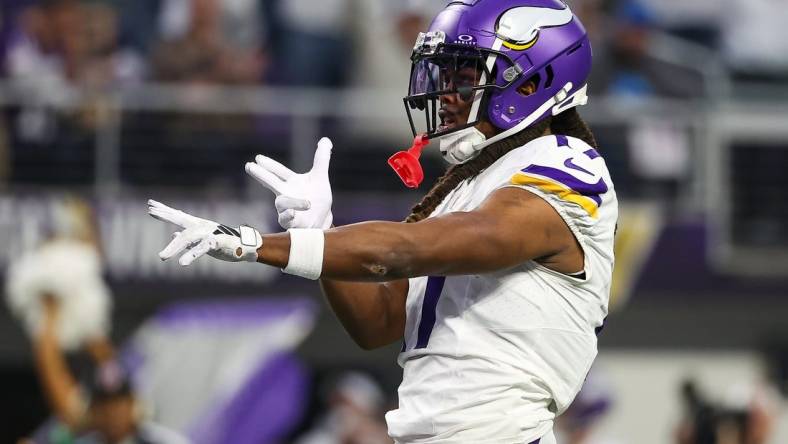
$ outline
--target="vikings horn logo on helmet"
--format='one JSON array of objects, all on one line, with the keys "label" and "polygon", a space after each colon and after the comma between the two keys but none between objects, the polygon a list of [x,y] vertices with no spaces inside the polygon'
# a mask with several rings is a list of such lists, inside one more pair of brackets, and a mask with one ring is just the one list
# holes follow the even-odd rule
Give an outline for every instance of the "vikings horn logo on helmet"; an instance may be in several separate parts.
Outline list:
[{"label": "vikings horn logo on helmet", "polygon": [[503,40],[503,46],[515,50],[524,50],[533,46],[538,38],[540,29],[561,26],[567,24],[572,20],[573,15],[569,8],[556,9],[541,7],[524,6],[511,9],[505,12],[498,21],[496,32],[497,36]]}]

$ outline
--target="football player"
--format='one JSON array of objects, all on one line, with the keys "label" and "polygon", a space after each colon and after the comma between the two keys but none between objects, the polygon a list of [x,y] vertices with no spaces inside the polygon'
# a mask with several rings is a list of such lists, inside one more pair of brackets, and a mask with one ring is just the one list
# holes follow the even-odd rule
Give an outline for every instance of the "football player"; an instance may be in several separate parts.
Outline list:
[{"label": "football player", "polygon": [[[605,162],[596,149],[594,138],[574,107],[586,103],[586,83],[591,64],[591,49],[585,29],[561,0],[462,0],[449,3],[418,38],[413,50],[411,79],[405,106],[417,141],[435,141],[450,166],[403,223],[375,221],[333,228],[328,167],[332,146],[328,139],[320,139],[311,171],[299,175],[264,155],[245,166],[247,172],[275,193],[280,223],[288,232],[263,236],[249,225],[233,228],[184,213],[150,200],[149,214],[184,228],[160,254],[163,261],[182,253],[180,263],[185,266],[204,254],[228,261],[254,261],[282,268],[284,272],[319,280],[328,301],[351,336],[365,349],[402,341],[398,363],[405,369],[399,391],[399,407],[386,415],[390,437],[400,443],[554,443],[553,420],[572,403],[597,353],[596,335],[606,315],[613,263],[613,242],[618,202]],[[398,170],[407,185],[419,182],[418,167],[412,155]]]}]

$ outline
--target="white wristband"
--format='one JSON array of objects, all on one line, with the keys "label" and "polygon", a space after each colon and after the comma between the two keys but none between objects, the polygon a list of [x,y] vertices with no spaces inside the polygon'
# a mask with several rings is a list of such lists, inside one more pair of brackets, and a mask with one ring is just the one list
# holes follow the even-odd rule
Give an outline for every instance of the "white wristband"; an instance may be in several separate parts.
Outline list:
[{"label": "white wristband", "polygon": [[322,229],[311,228],[307,229],[289,229],[290,239],[290,250],[288,264],[282,271],[286,273],[302,277],[313,280],[319,279],[322,271],[324,248],[324,233]]}]

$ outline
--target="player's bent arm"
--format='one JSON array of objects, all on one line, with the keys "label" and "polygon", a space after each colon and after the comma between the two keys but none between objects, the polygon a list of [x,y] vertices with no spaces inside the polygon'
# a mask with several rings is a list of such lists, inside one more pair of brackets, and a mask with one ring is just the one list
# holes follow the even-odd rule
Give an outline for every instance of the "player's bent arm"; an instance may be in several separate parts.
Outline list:
[{"label": "player's bent arm", "polygon": [[[410,277],[433,275],[477,274],[509,268],[528,260],[542,258],[544,262],[556,261],[553,268],[559,271],[572,272],[582,268],[582,254],[571,232],[559,215],[546,201],[527,191],[517,188],[502,188],[492,193],[476,210],[468,212],[456,212],[410,224],[390,222],[368,222],[350,225],[326,231],[322,271],[321,277],[328,279],[383,282]],[[290,238],[288,233],[263,236],[263,245],[258,251],[258,262],[284,268],[289,261]]]},{"label": "player's bent arm", "polygon": [[399,340],[403,337],[405,324],[405,304],[408,288],[408,281],[404,279],[381,283],[338,281],[334,280],[321,279],[321,287],[332,309],[352,339],[362,348],[368,350],[384,346]]}]

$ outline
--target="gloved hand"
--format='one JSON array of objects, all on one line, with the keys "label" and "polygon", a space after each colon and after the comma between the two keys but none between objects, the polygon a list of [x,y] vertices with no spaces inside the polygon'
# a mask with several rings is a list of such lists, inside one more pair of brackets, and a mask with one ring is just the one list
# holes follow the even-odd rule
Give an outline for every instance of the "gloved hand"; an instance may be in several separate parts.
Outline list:
[{"label": "gloved hand", "polygon": [[255,162],[248,162],[245,167],[246,172],[276,195],[275,204],[278,214],[278,222],[284,229],[297,228],[314,228],[329,229],[334,218],[331,211],[332,199],[332,194],[328,176],[328,169],[333,145],[329,138],[324,137],[319,140],[315,154],[312,168],[308,173],[298,174],[271,158],[261,155],[256,156]]},{"label": "gloved hand", "polygon": [[246,261],[253,262],[257,260],[257,250],[262,244],[262,236],[258,231],[251,227],[243,225],[236,229],[208,220],[196,217],[153,200],[148,200],[148,212],[154,218],[177,225],[184,230],[174,233],[174,238],[159,254],[160,259],[166,260],[186,250],[179,260],[180,265],[187,266],[205,253],[217,259],[232,262]]}]

